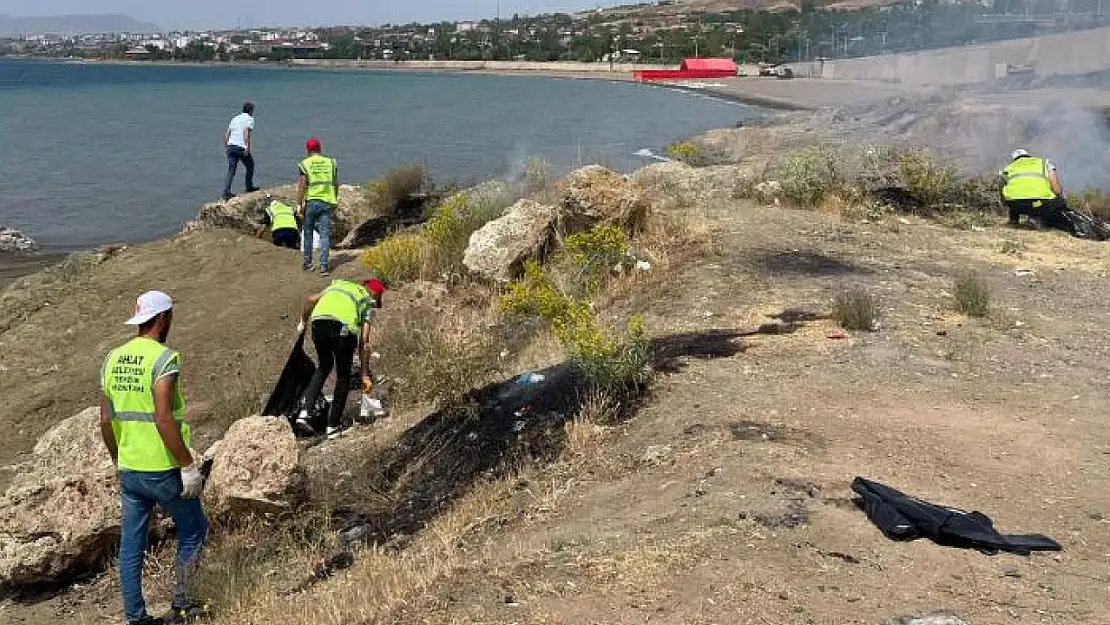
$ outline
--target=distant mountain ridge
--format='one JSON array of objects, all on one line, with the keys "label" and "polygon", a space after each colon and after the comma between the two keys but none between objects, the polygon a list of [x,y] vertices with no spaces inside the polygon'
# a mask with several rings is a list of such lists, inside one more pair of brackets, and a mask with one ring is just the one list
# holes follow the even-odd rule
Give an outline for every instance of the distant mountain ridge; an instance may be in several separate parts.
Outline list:
[{"label": "distant mountain ridge", "polygon": [[33,17],[16,16],[0,13],[0,37],[52,34],[63,35],[74,35],[108,33],[150,33],[162,31],[160,27],[155,24],[140,22],[122,14],[91,14]]}]

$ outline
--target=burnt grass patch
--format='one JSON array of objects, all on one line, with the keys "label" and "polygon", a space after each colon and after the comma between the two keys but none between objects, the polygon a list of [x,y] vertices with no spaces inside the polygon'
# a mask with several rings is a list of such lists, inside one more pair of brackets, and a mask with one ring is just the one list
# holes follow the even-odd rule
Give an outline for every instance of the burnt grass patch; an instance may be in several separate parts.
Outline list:
[{"label": "burnt grass patch", "polygon": [[794,445],[809,449],[821,447],[826,443],[821,437],[810,432],[772,423],[743,419],[729,424],[728,428],[734,441],[754,443],[772,443]]},{"label": "burnt grass patch", "polygon": [[[351,471],[366,488],[351,489],[351,493],[374,493],[373,497],[356,496],[335,502],[331,514],[333,530],[339,533],[339,549],[322,560],[314,574],[294,590],[301,590],[354,563],[353,548],[357,543],[403,549],[411,538],[479,482],[507,477],[528,462],[550,463],[558,458],[567,442],[565,425],[579,414],[592,389],[579,369],[567,362],[533,372],[543,377],[532,383],[518,377],[476,389],[451,406],[432,413],[403,433],[392,447],[364,460]],[[741,352],[743,347],[733,342],[739,331],[731,330],[681,334],[657,338],[650,343],[655,368],[678,368],[683,358],[726,358]],[[632,417],[650,391],[616,397],[618,421]]]}]

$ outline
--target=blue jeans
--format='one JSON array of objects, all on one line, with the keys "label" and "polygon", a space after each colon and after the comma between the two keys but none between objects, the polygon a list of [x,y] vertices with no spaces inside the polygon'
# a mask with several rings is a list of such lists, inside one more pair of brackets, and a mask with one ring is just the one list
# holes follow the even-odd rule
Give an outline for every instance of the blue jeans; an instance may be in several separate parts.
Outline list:
[{"label": "blue jeans", "polygon": [[255,165],[252,154],[248,153],[245,149],[239,146],[229,145],[227,148],[228,169],[223,194],[226,196],[231,194],[232,185],[236,174],[238,164],[241,160],[245,167],[245,186],[248,192],[254,189],[254,173]]},{"label": "blue jeans", "polygon": [[173,607],[187,607],[190,603],[186,585],[197,564],[207,533],[207,523],[200,500],[187,500],[180,497],[182,485],[179,469],[161,472],[143,472],[120,470],[119,476],[122,522],[119,552],[119,575],[127,623],[135,623],[148,615],[142,589],[142,576],[144,557],[147,546],[151,512],[156,504],[170,515],[176,528],[178,544],[175,569],[176,577],[173,595]]},{"label": "blue jeans", "polygon": [[320,242],[319,259],[320,270],[328,270],[331,227],[331,217],[335,207],[325,202],[316,200],[306,202],[304,219],[302,224],[303,254],[303,267],[307,269],[311,268],[313,257],[313,231],[318,229]]}]

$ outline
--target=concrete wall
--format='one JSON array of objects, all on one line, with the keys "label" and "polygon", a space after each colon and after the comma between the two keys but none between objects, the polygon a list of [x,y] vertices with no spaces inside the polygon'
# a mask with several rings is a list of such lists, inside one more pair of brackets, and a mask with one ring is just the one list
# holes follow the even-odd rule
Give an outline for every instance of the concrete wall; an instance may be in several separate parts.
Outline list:
[{"label": "concrete wall", "polygon": [[979,45],[925,52],[791,64],[797,75],[834,79],[874,80],[923,85],[950,85],[982,82],[1006,75],[1006,66],[1031,66],[1037,75],[1082,74],[1110,69],[1110,27]]},{"label": "concrete wall", "polygon": [[614,72],[631,73],[637,70],[654,69],[676,69],[671,64],[666,66],[645,64],[615,63],[611,66],[607,63],[498,61],[372,61],[295,59],[290,62],[298,66],[313,67],[391,69],[400,69],[430,71],[527,71],[580,73],[587,72]]}]

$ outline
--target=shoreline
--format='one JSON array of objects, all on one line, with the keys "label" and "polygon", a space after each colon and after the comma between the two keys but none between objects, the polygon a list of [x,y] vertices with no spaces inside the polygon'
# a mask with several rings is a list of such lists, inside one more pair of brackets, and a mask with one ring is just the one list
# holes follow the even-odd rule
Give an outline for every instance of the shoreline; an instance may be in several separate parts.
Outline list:
[{"label": "shoreline", "polygon": [[[448,74],[468,74],[578,80],[594,80],[642,85],[646,87],[667,89],[744,105],[768,109],[771,114],[818,110],[837,105],[812,97],[830,89],[829,81],[810,79],[781,80],[773,78],[747,77],[673,83],[636,81],[630,73],[602,71],[578,71],[535,69],[456,68],[386,67],[345,65],[335,67],[286,65],[273,63],[239,62],[192,62],[158,61],[40,59],[45,62],[131,66],[180,67],[254,67],[271,70],[390,72]],[[100,246],[77,248],[46,249],[35,255],[23,256],[0,254],[0,289],[20,278],[29,275],[62,261],[71,253],[96,249]],[[148,243],[171,238],[173,234],[124,243],[129,245]],[[769,92],[789,87],[787,97]],[[853,94],[858,96],[859,85],[850,85]]]},{"label": "shoreline", "polygon": [[28,254],[0,253],[0,292],[11,284],[26,276],[31,275],[62,262],[71,252],[46,251]]},{"label": "shoreline", "polygon": [[[824,106],[804,98],[777,97],[741,88],[739,83],[753,86],[768,81],[779,81],[762,77],[739,77],[723,79],[713,79],[715,84],[703,86],[686,82],[648,82],[636,80],[632,74],[635,69],[650,69],[658,66],[647,64],[636,66],[624,65],[621,69],[602,67],[595,69],[569,69],[564,66],[538,67],[526,69],[503,68],[460,65],[455,67],[445,66],[398,65],[377,61],[338,60],[322,63],[311,62],[301,63],[242,61],[213,61],[209,62],[156,60],[146,61],[119,59],[81,59],[35,58],[26,60],[83,65],[107,65],[127,67],[253,68],[277,71],[285,70],[343,72],[394,72],[420,74],[463,74],[600,81],[636,84],[654,88],[661,88],[706,95],[730,102],[788,112],[818,110]],[[723,80],[734,84],[718,84]]]}]

